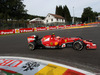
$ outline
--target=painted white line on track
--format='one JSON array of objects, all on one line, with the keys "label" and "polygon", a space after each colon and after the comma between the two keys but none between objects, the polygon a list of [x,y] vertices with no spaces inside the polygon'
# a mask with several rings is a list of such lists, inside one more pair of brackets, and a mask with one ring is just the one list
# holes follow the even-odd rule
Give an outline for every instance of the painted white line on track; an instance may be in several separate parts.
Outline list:
[{"label": "painted white line on track", "polygon": [[51,64],[63,67],[73,70],[83,73],[87,75],[95,75],[95,74],[87,71],[76,68],[69,66],[58,63],[53,62],[40,59],[33,58],[23,57],[17,57],[13,56],[15,57],[9,56],[0,56],[1,59],[12,59],[25,60],[33,61],[40,62],[46,64]]}]

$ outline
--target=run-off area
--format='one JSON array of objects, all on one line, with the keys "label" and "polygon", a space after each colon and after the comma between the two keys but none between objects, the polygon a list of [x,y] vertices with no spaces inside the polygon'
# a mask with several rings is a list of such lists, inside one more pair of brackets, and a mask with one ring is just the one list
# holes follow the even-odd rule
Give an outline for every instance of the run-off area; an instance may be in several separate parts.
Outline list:
[{"label": "run-off area", "polygon": [[[47,31],[35,32],[29,33],[25,33],[13,35],[10,35],[0,36],[0,56],[18,56],[29,57],[33,58],[31,57],[38,58],[48,60],[55,62],[58,62],[63,64],[68,65],[79,68],[89,71],[95,72],[97,73],[99,72],[100,74],[100,59],[99,61],[100,53],[100,48],[99,44],[100,40],[100,27],[94,27],[90,28],[76,29],[74,29],[55,30]],[[84,49],[81,51],[77,51],[72,49],[72,48],[56,49],[37,49],[34,51],[30,51],[27,46],[28,46],[27,40],[27,36],[28,37],[35,34],[35,35],[39,35],[39,37],[42,37],[46,35],[52,35],[50,34],[55,33],[55,35],[58,35],[62,37],[69,37],[80,36],[84,39],[94,40],[92,41],[97,44],[97,49],[95,50],[88,50]]]}]

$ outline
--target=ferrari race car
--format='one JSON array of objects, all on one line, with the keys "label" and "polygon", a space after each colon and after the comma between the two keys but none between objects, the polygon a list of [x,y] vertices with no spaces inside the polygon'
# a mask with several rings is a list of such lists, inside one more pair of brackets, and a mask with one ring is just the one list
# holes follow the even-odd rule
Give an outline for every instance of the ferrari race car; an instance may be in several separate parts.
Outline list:
[{"label": "ferrari race car", "polygon": [[73,49],[81,51],[83,48],[90,49],[96,49],[97,48],[96,44],[92,43],[92,40],[83,40],[82,38],[78,37],[69,37],[71,38],[66,37],[68,38],[62,37],[57,36],[57,38],[54,34],[52,35],[47,35],[41,38],[40,37],[39,39],[37,35],[33,35],[27,38],[28,40],[28,48],[31,50],[35,50],[37,48],[59,48],[72,47]]}]

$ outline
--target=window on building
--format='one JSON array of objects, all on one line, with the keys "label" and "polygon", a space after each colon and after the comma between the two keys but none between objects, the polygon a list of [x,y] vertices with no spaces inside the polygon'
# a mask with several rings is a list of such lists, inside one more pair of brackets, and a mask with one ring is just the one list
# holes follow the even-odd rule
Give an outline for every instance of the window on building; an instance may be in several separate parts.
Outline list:
[{"label": "window on building", "polygon": [[47,22],[48,24],[48,19]]},{"label": "window on building", "polygon": [[53,19],[50,20],[53,21]]},{"label": "window on building", "polygon": [[58,22],[58,17],[57,20]]}]

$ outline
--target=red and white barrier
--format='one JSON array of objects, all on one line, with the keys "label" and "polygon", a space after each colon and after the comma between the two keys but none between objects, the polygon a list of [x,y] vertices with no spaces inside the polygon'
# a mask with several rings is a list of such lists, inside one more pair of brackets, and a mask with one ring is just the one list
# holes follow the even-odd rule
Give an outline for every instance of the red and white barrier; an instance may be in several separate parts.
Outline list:
[{"label": "red and white barrier", "polygon": [[50,30],[59,29],[64,29],[73,27],[82,26],[90,24],[99,24],[100,22],[94,22],[92,23],[84,24],[70,25],[66,25],[54,26],[42,27],[30,28],[26,28],[16,29],[4,30],[0,30],[0,35],[10,34],[21,33],[29,32],[40,31]]},{"label": "red and white barrier", "polygon": [[22,33],[29,32],[33,32],[34,30],[34,28],[22,28],[24,29],[19,29],[19,32]]},{"label": "red and white barrier", "polygon": [[47,27],[38,27],[34,28],[34,31],[43,31],[47,30]]},{"label": "red and white barrier", "polygon": [[66,25],[66,29],[67,28],[71,27],[71,25]]},{"label": "red and white barrier", "polygon": [[57,29],[57,26],[49,26],[49,29],[47,30],[52,30]]},{"label": "red and white barrier", "polygon": [[58,29],[65,29],[66,27],[66,25],[61,25],[56,28]]},{"label": "red and white barrier", "polygon": [[9,30],[0,30],[0,35],[10,34],[14,34],[15,33],[15,29],[11,29]]}]

